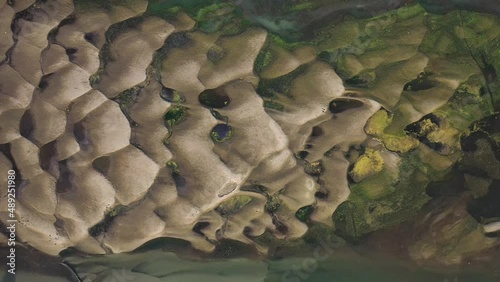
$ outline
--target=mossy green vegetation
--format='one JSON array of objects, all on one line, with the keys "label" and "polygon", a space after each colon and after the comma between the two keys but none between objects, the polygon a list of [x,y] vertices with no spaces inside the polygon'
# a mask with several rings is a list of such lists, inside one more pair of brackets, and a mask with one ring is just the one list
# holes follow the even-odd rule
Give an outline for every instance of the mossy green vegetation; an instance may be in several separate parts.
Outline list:
[{"label": "mossy green vegetation", "polygon": [[107,231],[112,225],[113,221],[116,217],[124,212],[126,208],[126,206],[121,205],[117,205],[109,210],[105,215],[104,219],[102,221],[95,225],[90,228],[89,229],[89,233],[92,237],[96,237]]},{"label": "mossy green vegetation", "polygon": [[363,181],[351,187],[352,192],[348,201],[340,205],[333,216],[336,229],[339,235],[347,239],[353,240],[357,240],[374,231],[389,227],[402,222],[415,215],[430,198],[426,193],[425,189],[430,180],[428,177],[432,170],[427,165],[423,164],[416,151],[413,151],[406,154],[402,160],[397,180],[377,179],[376,177],[365,180],[366,181],[373,181],[388,188],[381,191],[372,191],[366,188],[377,188],[377,185],[372,185],[365,186]]},{"label": "mossy green vegetation", "polygon": [[207,53],[207,57],[211,62],[215,64],[219,62],[224,56],[225,54],[225,52],[220,46],[216,45],[212,45],[214,46],[210,47]]},{"label": "mossy green vegetation", "polygon": [[172,172],[177,172],[177,173],[179,172],[179,168],[178,164],[174,161],[168,161],[166,164],[166,165],[171,171]]},{"label": "mossy green vegetation", "polygon": [[306,65],[302,65],[288,74],[272,79],[261,79],[257,88],[257,93],[262,97],[273,99],[277,98],[278,95],[283,95],[287,97],[291,97],[290,91],[292,83],[296,78],[305,72],[307,67]]},{"label": "mossy green vegetation", "polygon": [[89,82],[91,87],[93,87],[101,82],[102,78],[103,69],[101,67],[96,73],[91,75],[89,78]]},{"label": "mossy green vegetation", "polygon": [[141,86],[137,85],[129,89],[123,91],[116,97],[113,100],[119,104],[121,110],[126,117],[129,122],[132,126],[136,126],[137,124],[132,118],[130,115],[130,109],[135,102],[141,90]]},{"label": "mossy green vegetation", "polygon": [[123,91],[115,98],[115,102],[119,103],[121,109],[128,114],[130,106],[133,104],[139,93],[141,88],[139,86],[135,86],[131,88]]},{"label": "mossy green vegetation", "polygon": [[223,35],[230,36],[241,33],[249,24],[246,20],[242,18],[236,10],[234,5],[226,2],[221,2],[202,7],[196,11],[191,11],[191,14],[197,22],[197,30],[208,33],[219,32]]},{"label": "mossy green vegetation", "polygon": [[480,77],[476,76],[471,78],[466,82],[462,83],[449,100],[446,106],[438,110],[438,113],[444,116],[458,131],[465,131],[469,124],[484,117],[493,113],[493,109],[489,99],[483,92],[484,83]]},{"label": "mossy green vegetation", "polygon": [[271,214],[277,211],[280,207],[282,203],[282,202],[279,196],[282,193],[278,192],[272,195],[267,195],[267,201],[264,207],[264,209],[266,212]]},{"label": "mossy green vegetation", "polygon": [[253,192],[261,194],[268,196],[267,190],[268,191],[267,187],[256,182],[251,182],[250,185],[247,185],[241,188],[241,190],[246,191]]},{"label": "mossy green vegetation", "polygon": [[182,7],[178,6],[178,5],[170,7],[162,7],[159,5],[155,5],[155,3],[149,3],[147,12],[149,16],[150,15],[156,16],[164,19],[168,21],[170,21],[175,20],[176,16],[182,11],[183,11]]},{"label": "mossy green vegetation", "polygon": [[262,48],[257,57],[254,64],[254,72],[258,74],[259,74],[267,68],[274,58],[274,56],[272,52],[269,47],[269,43],[265,43],[267,44]]},{"label": "mossy green vegetation", "polygon": [[269,33],[268,36],[269,41],[270,39],[270,44],[274,44],[283,48],[289,51],[292,51],[296,49],[304,46],[308,46],[313,44],[312,42],[298,41],[289,41],[278,35],[277,34]]},{"label": "mossy green vegetation", "polygon": [[229,117],[227,116],[222,115],[220,112],[211,108],[210,111],[213,117],[220,121],[222,121],[227,124],[229,121]]},{"label": "mossy green vegetation", "polygon": [[362,195],[364,199],[373,200],[378,200],[396,191],[395,190],[394,184],[397,179],[397,175],[392,174],[386,170],[382,170],[382,171],[373,176],[368,179],[364,179],[358,183],[351,185],[351,189],[356,191],[356,194]]},{"label": "mossy green vegetation", "polygon": [[305,162],[305,168],[304,168],[306,173],[313,176],[321,176],[319,175],[323,174],[324,170],[323,162],[320,160],[312,162]]},{"label": "mossy green vegetation", "polygon": [[253,200],[253,198],[249,196],[245,195],[237,195],[228,199],[221,204],[216,208],[216,212],[217,211],[223,216],[231,215],[237,213],[242,208]]},{"label": "mossy green vegetation", "polygon": [[133,0],[75,0],[74,3],[76,11],[81,10],[98,9],[102,9],[108,12],[111,11],[114,6],[128,6],[133,3]]},{"label": "mossy green vegetation", "polygon": [[492,108],[498,110],[500,107],[500,102],[498,86],[500,82],[497,75],[500,71],[500,20],[496,16],[481,13],[462,11],[454,11],[444,15],[430,15],[426,17],[426,25],[430,29],[419,49],[426,54],[435,55],[457,59],[459,57],[472,58],[481,70],[485,85],[485,90],[490,97]]},{"label": "mossy green vegetation", "polygon": [[230,4],[226,3],[216,3],[209,5],[202,8],[198,10],[198,11],[194,17],[195,20],[199,22],[209,20],[228,13],[232,11],[234,7]]},{"label": "mossy green vegetation", "polygon": [[285,106],[282,104],[273,100],[264,100],[263,103],[264,108],[272,109],[274,110],[281,111],[281,112],[285,111]]},{"label": "mossy green vegetation", "polygon": [[316,6],[314,2],[312,1],[308,1],[306,2],[302,2],[294,5],[289,8],[289,11],[292,12],[308,10],[311,10],[315,8]]}]

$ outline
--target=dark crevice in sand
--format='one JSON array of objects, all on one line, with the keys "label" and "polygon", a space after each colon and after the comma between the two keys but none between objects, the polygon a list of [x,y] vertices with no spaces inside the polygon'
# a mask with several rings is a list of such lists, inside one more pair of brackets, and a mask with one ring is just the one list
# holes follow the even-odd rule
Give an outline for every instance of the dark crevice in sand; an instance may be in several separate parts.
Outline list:
[{"label": "dark crevice in sand", "polygon": [[19,20],[23,19],[28,21],[33,19],[32,15],[30,15],[29,10],[29,8],[26,9],[15,14],[13,20],[11,24],[11,28],[13,41],[13,45],[8,49],[5,55],[6,57],[0,64],[7,63],[11,66],[11,59],[12,53],[17,44],[18,40],[18,35],[20,31],[20,30],[17,25]]},{"label": "dark crevice in sand", "polygon": [[57,141],[52,141],[40,147],[39,154],[39,158],[40,166],[43,170],[48,172],[56,178],[58,178],[59,174],[59,167],[57,159]]},{"label": "dark crevice in sand", "polygon": [[20,121],[19,128],[20,135],[31,141],[33,141],[33,134],[35,129],[34,126],[34,122],[33,117],[30,110],[28,108],[22,116]]},{"label": "dark crevice in sand", "polygon": [[23,179],[22,175],[17,165],[16,161],[11,152],[11,145],[10,143],[8,144],[0,144],[0,152],[4,154],[7,159],[11,162],[12,166],[12,170],[16,171],[15,172],[16,178],[15,184],[16,190],[15,189],[16,194],[16,198],[19,194],[19,188],[22,182],[21,180]]}]

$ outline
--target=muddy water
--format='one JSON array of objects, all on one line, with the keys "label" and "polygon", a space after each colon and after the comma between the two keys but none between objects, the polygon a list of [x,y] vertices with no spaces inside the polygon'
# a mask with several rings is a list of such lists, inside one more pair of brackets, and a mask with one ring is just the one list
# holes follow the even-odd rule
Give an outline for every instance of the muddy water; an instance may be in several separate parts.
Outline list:
[{"label": "muddy water", "polygon": [[[500,276],[495,277],[493,273],[480,272],[471,268],[466,270],[454,271],[443,269],[428,269],[416,267],[388,257],[376,256],[367,257],[350,248],[342,249],[330,249],[319,246],[316,252],[307,253],[300,257],[290,257],[279,260],[259,260],[242,258],[224,259],[196,260],[179,257],[172,253],[159,250],[151,250],[139,253],[86,257],[66,257],[65,262],[69,263],[82,281],[104,282],[114,278],[121,282],[139,281],[143,282],[156,281],[179,282],[296,282],[304,281],[315,282],[333,281],[338,282],[446,282],[490,282],[499,281]],[[78,281],[69,275],[66,279],[60,278],[52,281]],[[29,277],[29,273],[25,273],[23,277]],[[35,281],[33,280],[16,280],[20,281]]]}]

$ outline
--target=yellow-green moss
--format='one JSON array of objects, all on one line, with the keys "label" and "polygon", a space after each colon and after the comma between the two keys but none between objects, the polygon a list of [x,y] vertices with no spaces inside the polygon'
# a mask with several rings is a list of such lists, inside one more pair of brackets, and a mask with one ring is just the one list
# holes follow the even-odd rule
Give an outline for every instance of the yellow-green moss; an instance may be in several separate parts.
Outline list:
[{"label": "yellow-green moss", "polygon": [[420,143],[418,140],[410,136],[399,136],[387,134],[386,133],[383,137],[383,142],[385,147],[389,150],[395,152],[401,153],[405,153],[410,151],[416,148]]},{"label": "yellow-green moss", "polygon": [[289,11],[299,11],[308,10],[312,10],[315,6],[313,2],[305,2],[301,3],[294,5],[289,8]]},{"label": "yellow-green moss", "polygon": [[167,167],[173,172],[177,172],[179,171],[179,167],[177,163],[174,161],[168,161],[166,164]]},{"label": "yellow-green moss", "polygon": [[367,122],[365,129],[366,133],[373,136],[377,139],[381,141],[388,150],[395,152],[401,153],[405,153],[415,148],[419,145],[419,141],[412,137],[407,135],[402,131],[400,135],[391,134],[385,133],[385,129],[392,123],[393,117],[387,111],[382,109],[376,112]]},{"label": "yellow-green moss", "polygon": [[459,138],[460,132],[456,129],[447,123],[444,124],[444,125],[433,131],[428,134],[427,137],[431,142],[439,142],[450,146],[455,147],[459,146]]},{"label": "yellow-green moss", "polygon": [[356,162],[351,172],[351,177],[357,182],[381,172],[384,167],[384,161],[379,151],[367,148],[364,153]]},{"label": "yellow-green moss", "polygon": [[232,11],[233,7],[232,5],[225,3],[217,3],[205,7],[200,9],[197,13],[195,17],[196,21],[203,21],[220,16],[226,14],[231,11]]},{"label": "yellow-green moss", "polygon": [[382,136],[384,133],[385,128],[392,122],[392,118],[387,111],[382,109],[382,110],[377,111],[367,122],[365,128],[365,132],[368,134],[378,136]]}]

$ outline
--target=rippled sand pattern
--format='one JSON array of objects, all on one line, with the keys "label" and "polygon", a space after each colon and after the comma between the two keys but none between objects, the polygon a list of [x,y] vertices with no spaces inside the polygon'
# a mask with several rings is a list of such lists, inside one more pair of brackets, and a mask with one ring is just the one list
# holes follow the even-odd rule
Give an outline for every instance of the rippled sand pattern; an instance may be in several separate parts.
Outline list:
[{"label": "rippled sand pattern", "polygon": [[[294,215],[301,207],[314,206],[311,220],[331,225],[333,212],[350,196],[348,174],[359,155],[348,153],[361,146],[373,148],[380,153],[385,171],[398,175],[400,156],[364,132],[367,121],[382,108],[401,115],[399,130],[444,105],[472,70],[454,66],[470,62],[447,62],[429,58],[418,50],[426,31],[425,27],[406,22],[398,24],[406,31],[403,45],[395,44],[384,51],[377,50],[346,58],[345,68],[352,76],[372,69],[379,77],[370,88],[354,88],[346,86],[330,64],[318,59],[312,47],[302,47],[292,52],[273,45],[277,55],[260,77],[253,70],[259,53],[269,39],[265,29],[248,28],[238,34],[204,33],[195,29],[196,22],[182,11],[170,20],[143,15],[147,8],[147,0],[113,6],[111,10],[77,9],[70,0],[50,0],[42,3],[26,0],[9,5],[6,0],[0,0],[0,175],[6,175],[8,169],[16,169],[19,178],[17,215],[20,220],[18,235],[24,243],[54,256],[69,246],[90,254],[116,253],[130,251],[155,238],[166,237],[188,240],[195,249],[211,252],[219,240],[230,239],[254,245],[264,254],[268,249],[253,239],[267,231],[277,238],[292,239],[302,237],[309,227]],[[223,142],[214,142],[211,137],[211,129],[220,122],[210,109],[200,104],[199,94],[208,89],[216,89],[229,97],[230,103],[216,112],[226,118],[233,130],[231,138]],[[296,71],[287,93],[275,100],[286,108],[282,111],[263,106],[265,101],[256,92],[260,79],[273,79]],[[406,84],[428,69],[442,69],[435,77],[438,86],[415,97],[402,90]],[[182,120],[173,126],[166,126],[164,115],[179,105],[186,111]],[[167,102],[160,95],[166,88],[182,94],[182,101]],[[329,109],[330,102],[340,98],[347,105],[345,110]],[[6,198],[1,198],[0,207],[4,210]],[[308,153],[300,157],[295,156],[301,151]],[[416,17],[411,21],[423,21],[422,17]]]}]

